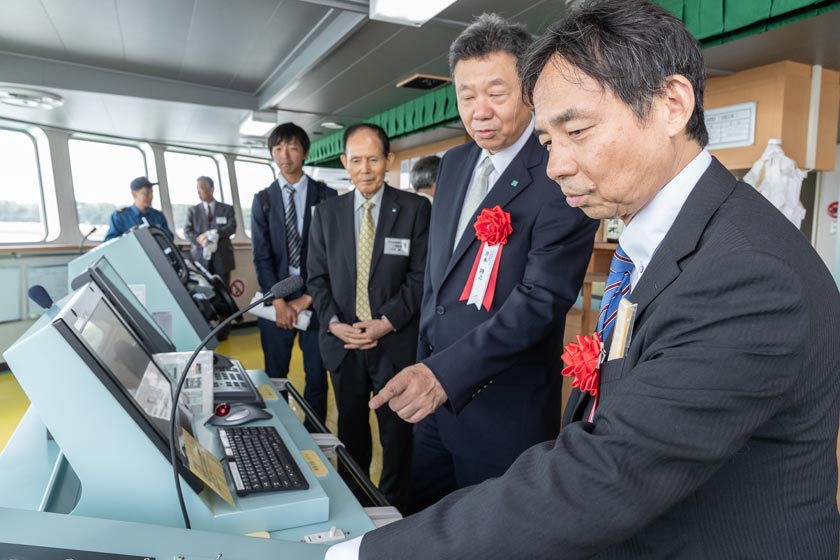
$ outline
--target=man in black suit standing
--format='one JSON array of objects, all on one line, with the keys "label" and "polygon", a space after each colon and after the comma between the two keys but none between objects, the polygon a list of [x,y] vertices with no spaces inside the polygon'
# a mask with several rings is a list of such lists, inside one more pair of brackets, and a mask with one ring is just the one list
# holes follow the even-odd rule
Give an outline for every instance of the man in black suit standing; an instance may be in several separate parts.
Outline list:
[{"label": "man in black suit standing", "polygon": [[[474,141],[448,151],[441,162],[431,223],[418,352],[419,363],[401,372],[371,404],[379,408],[386,402],[406,420],[416,423],[409,510],[420,510],[455,490],[502,474],[526,448],[556,436],[560,428],[562,349],[566,313],[576,301],[592,250],[597,223],[567,204],[558,187],[545,174],[547,155],[533,134],[532,114],[522,97],[516,66],[532,40],[525,26],[509,23],[495,14],[485,14],[463,32],[450,48],[450,62],[461,119]],[[479,236],[487,235],[486,225],[497,224],[506,219],[513,230],[495,254],[496,277],[482,286],[479,262],[492,252]]]},{"label": "man in black suit standing", "polygon": [[[524,452],[504,476],[456,494],[421,513],[363,536],[360,558],[436,559],[441,558],[688,558],[835,559],[838,555],[837,466],[835,452],[840,401],[840,344],[840,293],[822,261],[800,232],[752,187],[736,180],[704,147],[708,140],[703,114],[705,69],[699,45],[681,23],[660,6],[642,0],[606,0],[582,5],[549,29],[534,46],[523,69],[523,88],[534,104],[538,134],[549,155],[548,173],[558,182],[570,203],[594,217],[622,219],[626,224],[612,270],[615,297],[605,297],[602,325],[607,357],[596,370],[580,362],[576,377],[590,390],[575,391],[567,407],[568,420],[558,438]],[[612,338],[628,332],[608,319],[623,297],[636,306],[630,338],[617,348]]]},{"label": "man in black suit standing", "polygon": [[[280,177],[254,196],[252,207],[252,238],[254,263],[261,292],[267,293],[274,284],[292,275],[300,275],[306,280],[309,230],[313,208],[321,202],[337,195],[336,191],[304,174],[303,166],[309,151],[310,141],[304,130],[293,123],[284,123],[274,129],[268,137],[268,149],[280,172]],[[307,329],[299,330],[294,327],[301,312],[310,308],[312,297],[306,285],[302,291],[272,301],[276,317],[275,322],[260,318],[258,322],[265,361],[265,370],[270,377],[287,378],[295,338],[299,335],[299,344],[302,352],[305,375],[304,398],[322,419],[326,418],[328,382],[318,346],[319,323],[314,313]]]},{"label": "man in black suit standing", "polygon": [[[206,175],[197,178],[197,190],[201,203],[188,208],[184,234],[191,244],[190,252],[193,260],[202,264],[212,273],[220,276],[225,286],[229,287],[231,271],[235,268],[234,252],[230,237],[235,233],[237,225],[233,206],[214,200],[214,180]],[[207,248],[215,245],[215,249],[211,253]]]},{"label": "man in black suit standing", "polygon": [[[373,124],[357,124],[345,130],[342,160],[355,187],[353,191],[316,207],[312,228],[308,264],[310,289],[321,325],[320,346],[325,364],[331,373],[338,409],[338,436],[362,469],[369,469],[372,449],[368,405],[371,391],[377,392],[402,368],[412,363],[416,353],[420,305],[427,245],[430,205],[426,199],[391,187],[384,182],[386,172],[393,160],[389,140],[383,129]],[[406,492],[411,450],[411,426],[386,407],[377,412],[383,455],[383,465],[379,488],[394,506],[402,507]]]}]

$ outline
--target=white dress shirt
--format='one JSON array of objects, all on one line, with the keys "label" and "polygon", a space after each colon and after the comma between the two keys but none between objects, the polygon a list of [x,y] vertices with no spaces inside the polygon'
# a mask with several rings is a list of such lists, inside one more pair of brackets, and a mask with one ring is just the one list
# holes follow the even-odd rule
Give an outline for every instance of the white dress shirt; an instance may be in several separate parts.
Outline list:
[{"label": "white dress shirt", "polygon": [[704,149],[668,183],[663,187],[651,201],[635,215],[620,236],[619,241],[622,248],[635,265],[631,278],[631,286],[636,287],[660,244],[672,226],[678,214],[699,180],[711,163],[712,159],[710,153]]}]

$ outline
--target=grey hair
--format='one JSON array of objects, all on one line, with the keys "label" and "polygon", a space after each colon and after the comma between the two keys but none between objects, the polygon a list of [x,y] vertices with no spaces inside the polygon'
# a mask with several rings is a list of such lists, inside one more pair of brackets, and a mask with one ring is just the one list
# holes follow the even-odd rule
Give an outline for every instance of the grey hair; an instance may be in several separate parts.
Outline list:
[{"label": "grey hair", "polygon": [[702,146],[708,145],[708,135],[704,121],[703,100],[706,79],[704,61],[697,41],[680,21],[663,8],[645,0],[593,0],[579,5],[548,29],[533,45],[519,69],[524,98],[531,104],[536,83],[547,64],[562,60],[614,94],[633,110],[639,120],[647,120],[654,99],[663,94],[668,77],[676,74],[684,76],[694,89],[695,108],[686,126],[686,134]]},{"label": "grey hair", "polygon": [[500,52],[507,52],[514,56],[518,62],[524,58],[531,43],[532,38],[525,25],[511,23],[494,13],[484,13],[460,34],[451,45],[449,51],[449,61],[450,73],[454,75],[454,69],[457,63],[461,60],[486,57],[493,53]]},{"label": "grey hair", "polygon": [[415,163],[410,172],[410,183],[412,187],[418,191],[431,188],[436,179],[441,158],[436,155],[432,155],[421,158]]},{"label": "grey hair", "polygon": [[200,176],[195,180],[198,182],[205,182],[213,191],[215,187],[213,179],[207,176]]}]

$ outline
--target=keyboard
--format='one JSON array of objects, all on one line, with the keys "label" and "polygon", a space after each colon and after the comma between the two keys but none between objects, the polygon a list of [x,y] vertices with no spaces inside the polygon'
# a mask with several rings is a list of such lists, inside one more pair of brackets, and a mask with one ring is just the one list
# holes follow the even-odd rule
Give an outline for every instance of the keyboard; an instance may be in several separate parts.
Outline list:
[{"label": "keyboard", "polygon": [[218,430],[237,496],[244,496],[252,493],[309,489],[308,484],[277,430],[271,426],[259,426],[255,427],[229,427]]},{"label": "keyboard", "polygon": [[264,402],[258,391],[245,371],[241,368],[238,363],[231,363],[231,367],[221,367],[217,364],[214,368],[214,380],[213,384],[214,394],[214,401],[216,404],[223,403],[245,403],[254,404],[258,406],[264,406]]}]

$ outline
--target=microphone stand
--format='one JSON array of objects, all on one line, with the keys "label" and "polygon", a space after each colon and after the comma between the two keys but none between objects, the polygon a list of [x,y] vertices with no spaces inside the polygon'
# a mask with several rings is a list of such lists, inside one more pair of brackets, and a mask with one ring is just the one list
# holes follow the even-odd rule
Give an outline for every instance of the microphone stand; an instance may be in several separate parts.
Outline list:
[{"label": "microphone stand", "polygon": [[87,240],[93,233],[97,231],[98,228],[94,225],[83,238],[80,244],[79,249],[79,254],[81,254],[85,251],[83,251],[84,245]]},{"label": "microphone stand", "polygon": [[[178,402],[189,371],[198,354],[217,333],[236,318],[267,301],[281,297],[285,297],[303,287],[303,280],[299,277],[294,275],[274,285],[268,294],[228,317],[211,330],[200,343],[187,362],[181,374],[176,387],[173,391],[169,427],[169,440],[170,460],[172,464],[177,495],[186,528],[191,528],[181,487],[178,466],[176,438],[176,427],[178,411]],[[293,288],[288,290],[287,286]]]}]

